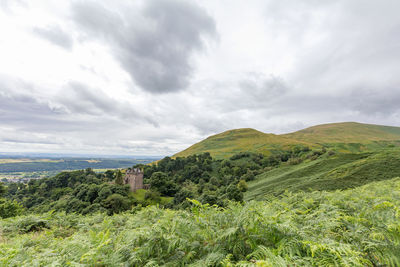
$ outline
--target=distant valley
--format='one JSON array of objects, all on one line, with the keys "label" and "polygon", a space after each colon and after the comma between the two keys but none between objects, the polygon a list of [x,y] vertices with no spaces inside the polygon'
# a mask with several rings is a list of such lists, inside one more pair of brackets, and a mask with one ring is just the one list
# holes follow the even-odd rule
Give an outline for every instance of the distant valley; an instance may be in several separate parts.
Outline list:
[{"label": "distant valley", "polygon": [[7,181],[14,182],[25,181],[31,179],[35,179],[53,176],[62,171],[67,171],[91,168],[97,171],[104,171],[110,169],[125,168],[130,167],[136,164],[147,164],[159,158],[155,157],[129,158],[110,158],[92,157],[88,158],[84,157],[47,157],[43,158],[39,157],[34,157],[18,156],[12,155],[8,157],[3,154],[0,158],[0,181],[7,182]]}]

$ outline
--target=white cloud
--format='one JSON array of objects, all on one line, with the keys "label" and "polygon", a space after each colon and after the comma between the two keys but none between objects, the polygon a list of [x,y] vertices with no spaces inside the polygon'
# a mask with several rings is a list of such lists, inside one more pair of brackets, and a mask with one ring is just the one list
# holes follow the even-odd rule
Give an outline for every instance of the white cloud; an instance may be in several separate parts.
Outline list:
[{"label": "white cloud", "polygon": [[[243,1],[214,0],[187,2],[177,0],[125,1],[110,2],[54,1],[27,2],[21,1],[1,1],[0,10],[0,151],[16,151],[163,155],[175,153],[211,134],[232,128],[251,127],[267,132],[279,133],[292,131],[315,124],[339,121],[356,121],[400,126],[400,79],[398,64],[400,57],[400,18],[397,13],[400,3],[394,0],[372,1],[355,0],[330,2],[313,0],[299,1]],[[90,7],[90,15],[84,7]]]}]

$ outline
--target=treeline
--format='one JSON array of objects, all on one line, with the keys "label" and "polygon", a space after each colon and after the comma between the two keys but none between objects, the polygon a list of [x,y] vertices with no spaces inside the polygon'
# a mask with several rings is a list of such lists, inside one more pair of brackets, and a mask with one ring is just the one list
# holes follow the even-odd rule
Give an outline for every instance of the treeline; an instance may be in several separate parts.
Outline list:
[{"label": "treeline", "polygon": [[289,164],[299,164],[303,159],[310,158],[315,158],[326,152],[325,150],[315,151],[311,151],[310,148],[303,146],[297,146],[290,150],[274,150],[270,156],[265,156],[261,154],[246,152],[239,153],[228,159],[222,160],[217,160],[212,158],[209,153],[194,155],[185,158],[179,157],[175,159],[168,157],[161,160],[156,164],[152,165],[139,165],[135,166],[144,168],[144,173],[145,181],[151,185],[152,191],[156,191],[162,195],[174,197],[171,207],[184,207],[188,206],[187,199],[195,199],[204,204],[218,205],[224,207],[230,201],[243,201],[243,192],[247,191],[247,186],[246,182],[254,180],[256,175],[285,162]]},{"label": "treeline", "polygon": [[[123,185],[122,178],[122,173],[118,170],[113,171],[109,170],[104,173],[96,173],[91,169],[67,172],[62,172],[53,177],[32,180],[27,183],[9,183],[6,192],[2,192],[18,212],[23,208],[30,212],[46,212],[52,210],[86,214],[98,212],[117,213],[131,209],[138,205],[145,206],[156,203],[161,204],[162,197],[168,197],[173,200],[166,204],[162,203],[169,208],[183,208],[191,206],[187,199],[194,199],[203,204],[217,205],[223,207],[227,206],[230,201],[243,202],[243,194],[247,189],[247,182],[253,180],[258,174],[285,162],[298,162],[304,158],[319,155],[324,152],[311,151],[306,147],[297,147],[289,151],[276,151],[271,155],[266,157],[261,154],[249,153],[240,153],[224,160],[217,160],[212,158],[209,153],[174,159],[167,157],[152,165],[136,164],[134,168],[141,168],[144,172],[144,182],[150,184],[151,189],[145,192],[144,199],[139,199],[129,191],[129,185]],[[21,206],[16,207],[16,203]]]},{"label": "treeline", "polygon": [[129,187],[125,185],[120,185],[113,182],[118,172],[109,170],[104,173],[95,173],[91,168],[84,170],[66,172],[62,172],[54,177],[32,180],[27,183],[9,183],[6,195],[8,199],[15,200],[19,203],[26,209],[33,212],[44,212],[52,210],[58,211],[75,212],[85,214],[96,212],[107,212],[108,214],[117,213],[129,209],[135,204],[133,199],[129,198]]}]

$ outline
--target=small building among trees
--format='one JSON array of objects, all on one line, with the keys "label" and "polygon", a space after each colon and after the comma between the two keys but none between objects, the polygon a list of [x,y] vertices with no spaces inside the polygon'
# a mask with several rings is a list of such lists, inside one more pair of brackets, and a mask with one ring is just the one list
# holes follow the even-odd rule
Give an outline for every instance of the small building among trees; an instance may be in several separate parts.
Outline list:
[{"label": "small building among trees", "polygon": [[124,184],[128,184],[130,186],[130,190],[133,192],[134,192],[139,189],[148,189],[149,187],[149,185],[147,184],[143,184],[143,177],[144,173],[138,168],[127,169],[124,179]]}]

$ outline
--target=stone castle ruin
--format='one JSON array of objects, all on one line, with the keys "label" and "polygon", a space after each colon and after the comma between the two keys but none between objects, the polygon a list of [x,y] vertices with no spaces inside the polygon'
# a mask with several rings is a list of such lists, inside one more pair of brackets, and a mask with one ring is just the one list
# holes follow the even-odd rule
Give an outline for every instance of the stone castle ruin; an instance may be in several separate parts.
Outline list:
[{"label": "stone castle ruin", "polygon": [[143,177],[144,173],[138,168],[134,168],[132,169],[128,169],[124,178],[124,184],[129,184],[130,188],[131,191],[134,192],[139,189],[149,189],[150,186],[147,184],[143,184]]}]

